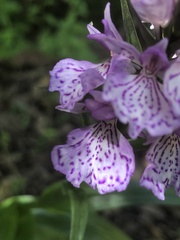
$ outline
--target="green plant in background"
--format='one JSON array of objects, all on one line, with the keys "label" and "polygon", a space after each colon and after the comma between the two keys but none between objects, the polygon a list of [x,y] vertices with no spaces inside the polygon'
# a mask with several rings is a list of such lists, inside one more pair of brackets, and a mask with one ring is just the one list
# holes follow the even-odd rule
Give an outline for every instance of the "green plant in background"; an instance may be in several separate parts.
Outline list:
[{"label": "green plant in background", "polygon": [[15,196],[5,200],[0,205],[0,239],[9,240],[59,240],[92,240],[109,240],[113,239],[122,240],[128,240],[132,239],[129,237],[119,229],[103,218],[98,215],[98,211],[105,211],[119,208],[120,207],[143,204],[166,204],[179,206],[179,202],[177,198],[175,198],[172,190],[167,190],[167,198],[165,202],[160,202],[144,189],[140,189],[137,183],[131,184],[128,190],[120,194],[115,193],[104,196],[99,195],[98,193],[85,185],[82,185],[82,189],[75,189],[65,181],[60,181],[45,189],[43,193],[38,197],[29,195],[21,196]]},{"label": "green plant in background", "polygon": [[[17,56],[19,54],[25,52],[39,52],[55,58],[60,56],[64,57],[70,55],[72,57],[87,58],[87,56],[93,60],[96,60],[85,38],[87,31],[85,27],[86,24],[84,20],[88,14],[87,3],[81,0],[75,1],[70,0],[64,1],[47,0],[41,1],[24,1],[2,0],[0,4],[0,59],[6,59]],[[78,44],[80,40],[82,44]]]}]

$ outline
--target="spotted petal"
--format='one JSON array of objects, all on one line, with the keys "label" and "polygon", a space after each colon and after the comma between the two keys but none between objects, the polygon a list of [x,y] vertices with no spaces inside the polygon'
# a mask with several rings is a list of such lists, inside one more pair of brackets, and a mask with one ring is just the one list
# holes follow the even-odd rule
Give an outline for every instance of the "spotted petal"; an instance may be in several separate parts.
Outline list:
[{"label": "spotted petal", "polygon": [[149,165],[145,170],[140,181],[140,185],[145,187],[153,192],[155,196],[161,200],[165,199],[164,195],[165,189],[171,186],[174,186],[177,195],[180,196],[180,138],[175,134],[171,134],[173,135],[168,135],[157,139],[152,145],[146,154],[146,158],[149,163]]},{"label": "spotted petal", "polygon": [[67,180],[71,182],[76,187],[80,187],[80,184],[84,181],[93,188],[98,189],[99,193],[103,194],[117,190],[117,191],[121,191],[125,190],[134,171],[135,164],[134,163],[134,155],[131,147],[129,143],[117,129],[114,121],[109,122],[100,122],[83,129],[77,129],[71,132],[68,136],[67,144],[63,145],[55,146],[51,156],[55,169],[66,175]]},{"label": "spotted petal", "polygon": [[60,93],[60,100],[61,108],[64,109],[68,109],[70,110],[74,108],[75,103],[82,99],[84,95],[81,82],[79,75],[89,68],[93,68],[97,65],[87,61],[79,61],[71,59],[65,59],[58,62],[50,73],[51,76],[49,88],[49,91],[59,91]]},{"label": "spotted petal", "polygon": [[138,136],[143,129],[146,129],[151,136],[155,137],[160,136],[172,133],[174,129],[178,128],[179,124],[179,119],[176,118],[173,113],[171,107],[169,103],[163,94],[162,85],[159,83],[154,75],[146,75],[143,71],[140,75],[131,74],[132,71],[130,66],[128,60],[124,60],[118,57],[117,58],[113,57],[112,64],[107,79],[105,83],[103,95],[104,99],[111,102],[113,106],[116,115],[122,123],[129,123],[129,133],[130,137],[135,138]]},{"label": "spotted petal", "polygon": [[180,56],[178,59],[174,61],[170,67],[169,67],[165,73],[164,80],[164,93],[167,98],[170,102],[172,106],[172,108],[174,112],[177,116],[180,116]]}]

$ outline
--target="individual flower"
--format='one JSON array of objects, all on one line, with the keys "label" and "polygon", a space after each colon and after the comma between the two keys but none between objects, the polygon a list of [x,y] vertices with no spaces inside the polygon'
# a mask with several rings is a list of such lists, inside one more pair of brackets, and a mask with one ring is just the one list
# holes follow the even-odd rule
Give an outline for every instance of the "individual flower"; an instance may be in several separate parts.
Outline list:
[{"label": "individual flower", "polygon": [[[155,137],[170,134],[180,126],[180,119],[175,116],[169,103],[163,92],[163,87],[159,80],[158,74],[166,69],[169,65],[165,50],[168,42],[167,39],[163,39],[155,45],[149,48],[143,53],[139,55],[140,66],[136,67],[138,65],[133,63],[130,59],[124,58],[121,54],[113,56],[107,78],[104,84],[103,95],[104,100],[111,102],[117,117],[123,123],[129,123],[129,128],[128,132],[131,138],[135,138],[138,137],[142,130],[146,129],[151,136]],[[137,69],[136,73],[133,72]]]},{"label": "individual flower", "polygon": [[[74,109],[76,103],[84,97],[85,93],[83,89],[81,80],[80,75],[90,69],[92,70],[90,71],[95,73],[93,74],[99,75],[97,74],[104,76],[102,77],[106,77],[108,69],[109,69],[109,63],[108,61],[104,63],[98,64],[94,64],[90,62],[86,61],[78,61],[73,59],[67,58],[69,59],[65,59],[58,62],[50,73],[51,78],[50,79],[49,91],[59,91],[60,93],[60,101],[59,99],[60,104],[59,109],[63,110],[69,110],[69,111]],[[98,78],[94,78],[93,81],[89,82],[90,86],[94,88],[95,88],[102,84],[102,81],[100,82]],[[88,77],[88,71],[86,76]],[[88,81],[86,77],[87,83],[88,85]],[[103,80],[104,78],[99,79]]]},{"label": "individual flower", "polygon": [[[78,102],[84,98],[85,94],[103,84],[110,66],[110,60],[100,64],[96,64],[86,61],[79,61],[69,58],[67,58],[58,62],[50,73],[51,78],[50,80],[49,91],[60,91],[60,101],[59,99],[60,104],[57,108],[63,111],[67,111],[76,112],[80,105],[77,105]],[[109,2],[106,6],[104,14],[104,18],[103,22],[105,30],[105,35],[110,36],[121,41],[122,39],[120,35],[112,22],[110,14],[110,6]],[[89,23],[87,27],[91,35],[93,35],[96,33],[101,33],[96,29]]]},{"label": "individual flower", "polygon": [[177,195],[180,196],[180,136],[175,133],[168,135],[157,138],[152,144],[146,155],[146,158],[149,164],[146,168],[144,172],[140,181],[140,185],[148,189],[152,190],[155,196],[161,200],[165,199],[164,193],[166,188],[171,187],[169,186],[174,186]]},{"label": "individual flower", "polygon": [[177,116],[180,116],[180,49],[177,53],[178,56],[176,60],[173,60],[171,65],[166,71],[164,77],[164,93],[167,98],[170,102],[172,106],[172,108],[174,112]]},{"label": "individual flower", "polygon": [[158,25],[162,27],[166,27],[170,21],[173,16],[174,11],[178,0],[131,0],[131,3],[133,7],[138,14],[142,21],[149,22],[156,26]]},{"label": "individual flower", "polygon": [[128,141],[118,130],[116,126],[116,120],[107,121],[103,121],[85,128],[73,130],[68,136],[67,143],[64,145],[55,146],[52,151],[51,157],[55,169],[60,172],[66,175],[67,180],[71,182],[76,187],[80,187],[80,184],[84,181],[93,188],[98,190],[100,194],[103,194],[114,191],[121,191],[125,190],[134,171],[135,166],[134,155],[132,148]]}]

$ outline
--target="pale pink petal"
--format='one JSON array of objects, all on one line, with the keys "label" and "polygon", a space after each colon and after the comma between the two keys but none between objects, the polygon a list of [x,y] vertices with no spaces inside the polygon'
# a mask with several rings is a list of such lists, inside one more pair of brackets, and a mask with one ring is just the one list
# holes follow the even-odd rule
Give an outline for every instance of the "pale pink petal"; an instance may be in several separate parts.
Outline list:
[{"label": "pale pink petal", "polygon": [[153,192],[155,196],[161,200],[165,199],[164,195],[165,189],[171,186],[174,186],[177,195],[180,196],[180,138],[175,134],[171,134],[173,135],[168,135],[157,139],[152,145],[146,154],[146,158],[149,163],[144,172],[140,181],[140,185],[145,187]]},{"label": "pale pink petal", "polygon": [[79,61],[72,59],[65,59],[58,62],[50,73],[51,76],[49,88],[49,91],[59,91],[60,93],[60,103],[62,108],[65,109],[65,108],[70,110],[74,108],[74,104],[80,100],[84,97],[84,93],[82,87],[81,80],[78,76],[86,70],[90,68],[97,67],[95,66],[97,65],[87,61]]},{"label": "pale pink petal", "polygon": [[112,21],[110,11],[110,3],[107,3],[106,7],[105,8],[104,15],[104,19],[102,21],[104,25],[104,33],[108,36],[110,36],[118,40],[122,40],[122,38],[116,28]]},{"label": "pale pink petal", "polygon": [[66,175],[67,180],[71,182],[76,187],[80,187],[80,184],[84,181],[93,188],[98,190],[102,194],[114,191],[121,191],[125,190],[134,171],[135,166],[134,159],[134,154],[132,148],[129,143],[117,129],[115,121],[107,122],[103,121],[83,129],[76,129],[69,134],[67,144],[63,145],[55,146],[52,152],[51,156],[54,167],[56,170]]},{"label": "pale pink petal", "polygon": [[180,116],[180,56],[178,59],[174,61],[170,67],[166,70],[164,77],[164,93],[167,98],[170,102],[172,106],[172,108],[174,112],[177,116]]}]

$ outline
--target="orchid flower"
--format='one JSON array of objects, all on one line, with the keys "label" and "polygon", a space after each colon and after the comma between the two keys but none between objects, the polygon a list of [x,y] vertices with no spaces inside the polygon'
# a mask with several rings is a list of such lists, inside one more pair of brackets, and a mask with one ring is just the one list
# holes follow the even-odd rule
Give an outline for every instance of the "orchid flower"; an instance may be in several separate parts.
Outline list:
[{"label": "orchid flower", "polygon": [[145,187],[153,192],[155,196],[161,200],[165,199],[164,193],[166,188],[171,187],[169,186],[174,186],[177,195],[180,196],[180,136],[175,133],[168,135],[157,138],[152,142],[151,146],[146,155],[146,158],[149,164],[146,168],[144,172],[140,181],[140,185]]},{"label": "orchid flower", "polygon": [[[90,62],[86,61],[79,61],[72,59],[65,59],[58,62],[50,73],[51,78],[50,80],[49,91],[59,91],[60,93],[60,101],[59,99],[60,104],[59,109],[64,110],[73,110],[75,106],[75,104],[83,98],[85,94],[82,84],[81,80],[80,75],[87,71],[91,69],[91,73],[92,72],[97,75],[98,74],[104,76],[99,80],[98,78],[94,78],[94,81],[89,82],[93,88],[95,88],[103,84],[103,77],[106,77],[108,69],[109,69],[109,63],[108,61],[104,63],[100,64],[94,64]],[[88,71],[87,73],[86,77],[88,75]]]},{"label": "orchid flower", "polygon": [[[175,60],[169,62],[166,52],[168,42],[166,38],[149,47],[142,53],[129,43],[123,40],[112,21],[110,13],[110,3],[105,7],[103,23],[105,31],[102,33],[91,24],[87,26],[89,33],[88,38],[96,41],[103,45],[110,52],[111,58],[103,63],[97,64],[86,61],[78,61],[70,58],[59,61],[51,72],[49,91],[60,91],[60,104],[57,109],[73,113],[89,112],[92,118],[99,122],[92,125],[74,130],[69,133],[65,145],[58,145],[53,148],[51,156],[54,167],[57,171],[66,175],[67,180],[78,188],[83,181],[102,194],[116,191],[120,192],[126,189],[135,169],[135,157],[131,146],[127,139],[121,134],[117,127],[117,120],[128,125],[128,134],[133,139],[147,135],[147,143],[152,145],[145,156],[149,164],[146,168],[140,181],[140,185],[152,190],[155,196],[164,201],[165,189],[171,186],[175,188],[177,195],[180,196],[180,92],[179,81],[180,77],[179,70],[180,64],[179,57]],[[163,1],[131,0],[132,4],[142,19],[163,27],[167,26],[172,16],[177,0]]]},{"label": "orchid flower", "polygon": [[[163,92],[163,86],[159,81],[158,74],[170,65],[165,52],[168,41],[164,39],[160,41],[160,42],[153,46],[148,48],[145,52],[139,55],[140,65],[135,64],[129,59],[122,57],[121,54],[115,55],[112,59],[110,68],[106,80],[104,84],[103,95],[104,100],[111,102],[117,117],[123,123],[129,123],[129,130],[128,132],[131,138],[137,138],[143,129],[147,130],[149,134],[155,137],[169,134],[179,127],[180,123],[180,119],[176,117],[169,102]],[[137,73],[134,72],[137,68]],[[117,46],[114,50],[118,49]]]},{"label": "orchid flower", "polygon": [[[60,104],[57,108],[63,111],[69,111],[76,112],[76,103],[83,99],[85,94],[103,84],[108,72],[110,64],[109,60],[103,63],[97,64],[92,63],[87,61],[79,61],[72,59],[68,58],[58,62],[50,73],[51,78],[50,80],[49,91],[60,91],[60,101],[59,99]],[[104,31],[106,36],[110,36],[121,41],[122,39],[120,35],[112,22],[110,12],[110,5],[109,2],[106,6],[104,13],[104,18],[103,22],[104,26]],[[87,27],[91,35],[93,35],[100,32],[90,24],[89,23]]]}]

